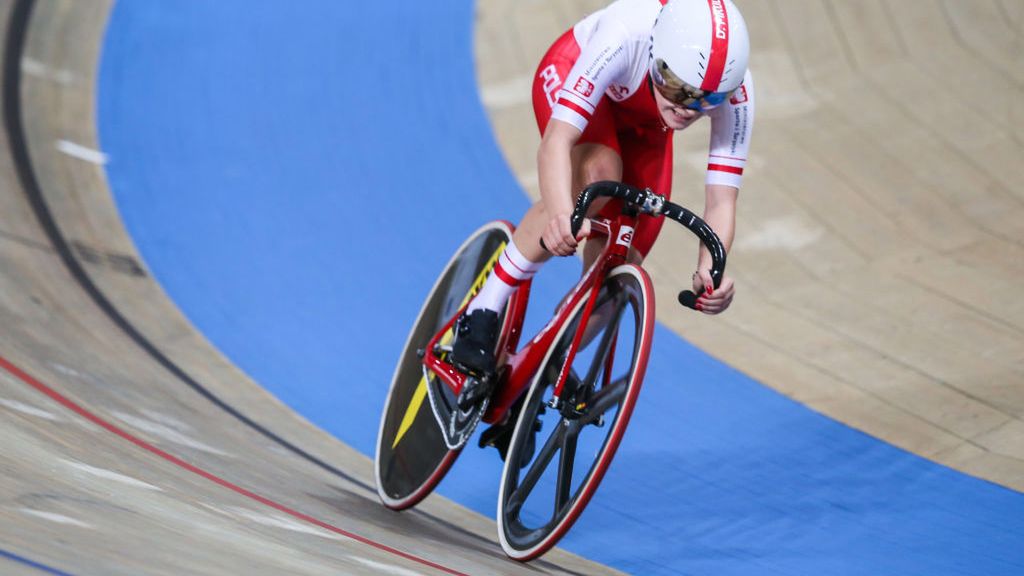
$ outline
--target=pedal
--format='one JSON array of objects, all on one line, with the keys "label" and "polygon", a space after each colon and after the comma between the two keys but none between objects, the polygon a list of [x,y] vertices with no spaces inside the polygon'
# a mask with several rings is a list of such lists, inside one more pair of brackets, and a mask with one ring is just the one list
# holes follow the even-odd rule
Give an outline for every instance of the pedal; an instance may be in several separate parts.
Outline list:
[{"label": "pedal", "polygon": [[492,447],[497,449],[502,460],[505,460],[515,425],[515,421],[510,421],[503,424],[496,424],[489,427],[483,431],[479,439],[478,444],[479,448]]}]

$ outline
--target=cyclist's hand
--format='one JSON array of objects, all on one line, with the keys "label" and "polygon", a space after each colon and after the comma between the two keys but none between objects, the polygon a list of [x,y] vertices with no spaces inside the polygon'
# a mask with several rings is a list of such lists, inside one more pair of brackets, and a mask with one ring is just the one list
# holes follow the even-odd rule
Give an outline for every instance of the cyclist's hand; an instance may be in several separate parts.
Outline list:
[{"label": "cyclist's hand", "polygon": [[550,219],[542,237],[545,246],[550,253],[560,256],[568,256],[574,254],[580,240],[588,235],[590,231],[590,220],[585,218],[579,232],[574,238],[571,232],[570,215],[557,215]]},{"label": "cyclist's hand", "polygon": [[713,289],[713,282],[709,270],[698,270],[693,277],[693,290],[698,296],[696,303],[696,309],[707,314],[719,314],[728,308],[732,301],[735,292],[733,280],[728,276],[724,276],[718,289]]}]

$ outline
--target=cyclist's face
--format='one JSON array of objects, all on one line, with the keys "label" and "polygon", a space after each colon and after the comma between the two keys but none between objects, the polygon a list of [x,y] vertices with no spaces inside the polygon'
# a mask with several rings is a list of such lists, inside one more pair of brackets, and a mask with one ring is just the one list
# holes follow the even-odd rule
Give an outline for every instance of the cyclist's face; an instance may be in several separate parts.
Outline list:
[{"label": "cyclist's face", "polygon": [[682,129],[690,125],[703,114],[695,110],[683,107],[668,100],[656,89],[653,91],[658,109],[666,126],[671,129],[676,130]]}]

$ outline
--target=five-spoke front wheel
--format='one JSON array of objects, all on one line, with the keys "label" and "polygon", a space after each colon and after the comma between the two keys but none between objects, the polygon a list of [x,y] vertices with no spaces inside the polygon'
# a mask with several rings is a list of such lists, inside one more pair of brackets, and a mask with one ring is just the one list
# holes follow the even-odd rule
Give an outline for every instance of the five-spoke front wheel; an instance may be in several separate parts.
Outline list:
[{"label": "five-spoke front wheel", "polygon": [[649,353],[653,327],[653,300],[650,280],[642,269],[633,265],[623,265],[611,270],[602,287],[590,318],[586,320],[582,342],[572,361],[559,407],[548,406],[576,331],[580,328],[586,302],[579,303],[561,329],[536,375],[519,416],[504,467],[499,495],[498,526],[502,546],[508,555],[519,560],[529,560],[546,552],[569,530],[595,492],[623,436],[638,395]]}]

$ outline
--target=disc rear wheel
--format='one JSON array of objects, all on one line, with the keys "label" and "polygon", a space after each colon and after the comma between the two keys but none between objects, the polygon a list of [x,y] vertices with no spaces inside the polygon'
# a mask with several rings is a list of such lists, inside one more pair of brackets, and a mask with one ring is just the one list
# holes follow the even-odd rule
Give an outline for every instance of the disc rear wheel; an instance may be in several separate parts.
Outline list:
[{"label": "disc rear wheel", "polygon": [[[431,492],[453,463],[461,449],[450,449],[435,418],[430,402],[449,408],[456,406],[454,394],[431,373],[424,370],[420,355],[430,339],[480,288],[512,235],[512,226],[506,222],[498,221],[485,225],[466,240],[449,262],[434,285],[423,306],[400,355],[382,415],[375,458],[375,473],[378,495],[387,507],[398,510],[414,506]],[[450,345],[451,334],[442,339],[441,345]]]}]

